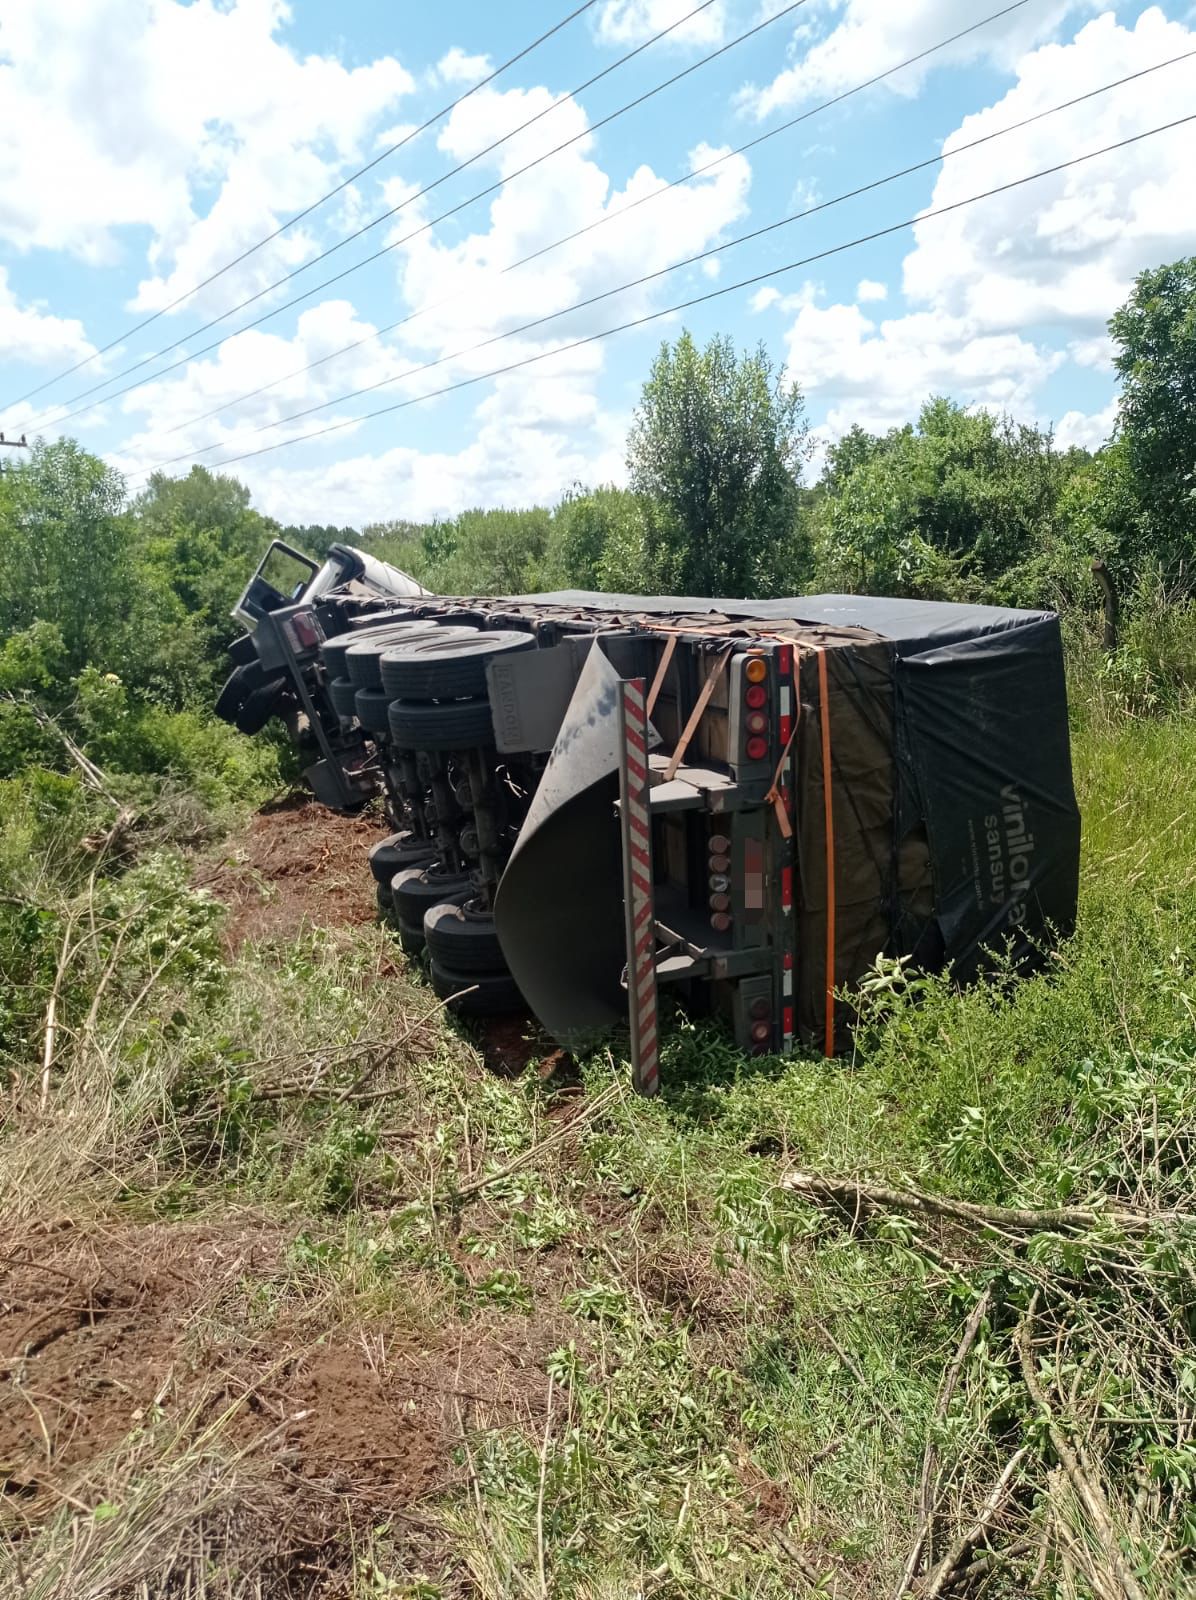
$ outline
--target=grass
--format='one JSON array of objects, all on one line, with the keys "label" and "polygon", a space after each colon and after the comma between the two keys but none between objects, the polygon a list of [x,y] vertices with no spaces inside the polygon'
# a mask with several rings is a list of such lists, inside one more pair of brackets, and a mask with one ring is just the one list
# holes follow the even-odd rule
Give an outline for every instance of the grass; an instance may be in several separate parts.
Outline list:
[{"label": "grass", "polygon": [[[1035,1597],[1174,1596],[1196,1582],[1193,1232],[1172,1214],[1191,1207],[1196,1107],[1196,821],[1185,775],[1196,769],[1196,725],[1119,716],[1098,686],[1077,728],[1076,767],[1086,826],[1083,903],[1078,931],[1043,977],[955,992],[948,983],[880,973],[853,1062],[744,1060],[716,1032],[678,1020],[666,1045],[660,1101],[635,1100],[624,1069],[602,1058],[583,1064],[581,1087],[487,1074],[469,1037],[444,1024],[419,976],[394,975],[395,950],[382,930],[328,930],[222,957],[218,915],[168,852],[142,860],[113,885],[39,879],[38,1005],[12,1017],[0,1176],[7,1253],[77,1276],[83,1240],[176,1254],[186,1290],[165,1395],[91,1460],[57,1459],[65,1412],[35,1394],[52,1354],[4,1353],[47,1428],[32,1499],[9,1495],[0,1594],[391,1597],[860,1596],[896,1594],[921,1527],[919,1480],[931,1486],[927,1569],[955,1548],[1009,1467],[990,1532],[967,1549],[941,1592]],[[906,1187],[992,1206],[1053,1207],[1104,1196],[1159,1216],[1143,1238],[1112,1229],[961,1227],[880,1207],[856,1219],[787,1192],[779,1181],[793,1168]],[[289,1417],[315,1352],[344,1375],[321,1403],[347,1417],[366,1392],[381,1438],[429,1437],[438,1453],[426,1483],[369,1482],[343,1442],[290,1451]],[[61,1033],[42,1103],[44,1001],[58,971]],[[1099,1498],[1095,1517],[1063,1465],[1070,1439]],[[224,1230],[231,1241],[219,1270],[188,1241]]]}]

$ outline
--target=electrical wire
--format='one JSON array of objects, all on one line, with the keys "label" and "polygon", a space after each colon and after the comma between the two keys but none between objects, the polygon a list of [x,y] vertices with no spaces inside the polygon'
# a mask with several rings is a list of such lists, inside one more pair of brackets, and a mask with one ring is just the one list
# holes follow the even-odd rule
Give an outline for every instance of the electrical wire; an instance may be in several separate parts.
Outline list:
[{"label": "electrical wire", "polygon": [[[535,250],[503,268],[497,276],[506,275],[663,196],[756,147],[830,109],[943,50],[963,38],[1025,6],[1031,0],[1017,1],[890,67],[859,84],[695,168],[655,190],[604,214],[570,233]],[[451,303],[453,296],[449,296],[422,306],[391,323],[256,388],[163,430],[160,436],[164,438],[254,399],[289,381],[382,338],[422,316]]]},{"label": "electrical wire", "polygon": [[[323,278],[323,282],[317,283],[300,294],[294,294],[293,298],[281,302],[281,306],[276,306],[266,312],[262,312],[261,317],[254,317],[252,322],[247,322],[229,333],[221,334],[221,337],[201,346],[199,350],[192,350],[167,366],[161,366],[156,373],[150,373],[149,378],[143,378],[109,394],[105,395],[87,405],[78,406],[77,410],[68,411],[60,416],[53,416],[49,413],[26,426],[32,427],[44,426],[59,427],[64,422],[69,422],[88,411],[94,410],[94,406],[103,405],[110,400],[117,400],[123,395],[130,394],[136,389],[146,386],[147,382],[157,382],[159,378],[164,378],[183,366],[188,366],[203,355],[208,355],[211,350],[216,350],[231,339],[237,338],[238,334],[247,333],[255,328],[261,328],[262,323],[268,322],[292,307],[299,306],[307,299],[312,299],[313,294],[318,294],[337,283],[341,283],[343,278],[351,277],[363,267],[367,267],[398,248],[432,229],[440,222],[445,221],[487,195],[492,194],[517,178],[541,165],[555,155],[560,155],[561,150],[567,150],[582,139],[592,138],[594,133],[610,123],[627,114],[628,110],[634,110],[656,96],[687,77],[693,72],[727,53],[743,43],[754,34],[759,34],[764,27],[770,27],[792,11],[798,10],[799,6],[807,5],[810,0],[791,0],[782,11],[777,11],[762,22],[758,22],[752,27],[720,47],[685,67],[668,78],[640,94],[623,106],[618,107],[607,115],[596,122],[582,128],[580,133],[572,134],[571,138],[565,139],[529,162],[515,168],[514,173],[507,173],[503,176],[456,205],[452,206],[448,211],[441,211],[440,216],[436,216],[428,222],[423,222],[417,227],[399,238],[395,238],[374,253],[356,262],[352,267],[348,267],[329,278]],[[235,312],[262,298],[262,294],[270,293],[270,290],[262,290],[261,293],[254,294],[237,306],[217,317],[196,330],[185,339],[179,339],[171,346],[166,346],[166,349],[158,350],[157,355],[150,355],[121,373],[115,374],[114,378],[110,378],[100,384],[96,384],[93,389],[83,390],[83,394],[75,395],[75,400],[82,400],[88,395],[93,394],[94,389],[103,389],[111,382],[117,382],[119,378],[124,378],[157,359],[159,355],[167,355],[180,344],[183,344],[209,328],[213,328]],[[681,27],[681,22],[688,21],[688,15],[679,22],[673,22],[672,27]],[[531,122],[535,122],[545,112],[539,112],[536,117],[531,117]],[[390,216],[394,210],[401,210],[401,206],[395,206],[390,214],[385,212],[385,216]],[[563,96],[560,102],[556,100],[555,104],[561,104],[569,96]],[[518,134],[526,123],[512,132]],[[65,405],[74,405],[74,400],[69,400]],[[513,134],[505,134],[504,138],[512,138]],[[576,90],[570,90],[571,95],[580,92]],[[657,34],[653,38],[659,38],[663,35]],[[705,0],[708,6],[713,1]],[[314,262],[309,262],[308,266],[313,266]],[[431,190],[436,184],[430,184]],[[317,262],[324,258],[317,257]],[[287,277],[294,277],[294,272]],[[279,282],[287,282],[285,278]],[[655,41],[649,39],[649,44]],[[641,45],[641,50],[647,46]],[[414,195],[410,198],[420,198]],[[474,161],[476,156],[469,159]],[[381,217],[375,221],[382,221]],[[324,253],[331,254],[331,250]],[[460,167],[453,170],[459,171]],[[369,226],[374,226],[373,221]],[[278,284],[272,287],[277,288]],[[365,232],[365,229],[359,231]]]},{"label": "electrical wire", "polygon": [[[767,281],[893,235],[918,224],[941,217],[1123,149],[1196,121],[1196,113],[1192,113],[941,207],[921,211],[914,216],[811,255],[749,277],[545,351],[541,351],[485,373],[472,375],[435,390],[299,435],[225,458],[212,466],[216,470],[297,444],[326,436],[490,380],[654,322],[677,313]],[[159,467],[149,466],[131,475],[140,476],[158,471]]]},{"label": "electrical wire", "polygon": [[[456,360],[535,329],[710,258],[917,173],[987,145],[1138,80],[1196,57],[1194,48],[1080,94],[1003,127],[909,165],[815,205],[763,225],[727,241],[616,286],[447,354],[277,419],[260,424],[252,432],[259,433],[278,428]],[[223,448],[217,443],[186,452],[157,464],[161,469]]]},{"label": "electrical wire", "polygon": [[249,331],[365,267],[432,226],[579,141],[756,32],[809,1],[793,0],[781,11],[618,110],[511,173],[448,212],[292,298],[230,333],[226,334],[142,380],[56,417],[51,412],[70,407],[160,359],[269,295],[394,216],[538,122],[709,7],[716,0],[701,0],[700,4],[658,32],[479,151],[286,274],[166,346],[58,404],[28,425],[34,428],[48,423],[54,427],[192,362],[239,333]]},{"label": "electrical wire", "polygon": [[2,409],[8,409],[29,399],[82,368],[160,319],[272,242],[453,111],[459,105],[500,76],[593,6],[598,0],[583,0],[575,9],[442,108],[378,154],[313,202],[289,218],[270,233],[149,316],[75,364],[41,383]]}]

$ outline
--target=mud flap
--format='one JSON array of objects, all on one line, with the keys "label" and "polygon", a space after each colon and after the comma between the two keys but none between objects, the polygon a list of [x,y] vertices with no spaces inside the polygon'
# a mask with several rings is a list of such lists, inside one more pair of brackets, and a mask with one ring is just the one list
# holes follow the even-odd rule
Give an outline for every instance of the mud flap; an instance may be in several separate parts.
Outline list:
[{"label": "mud flap", "polygon": [[627,995],[621,983],[627,958],[620,828],[616,813],[623,750],[620,713],[622,679],[600,649],[589,651],[542,779],[499,886],[495,903],[495,926],[503,954],[526,1001],[549,1034],[570,1050],[583,1053],[627,1018]]}]

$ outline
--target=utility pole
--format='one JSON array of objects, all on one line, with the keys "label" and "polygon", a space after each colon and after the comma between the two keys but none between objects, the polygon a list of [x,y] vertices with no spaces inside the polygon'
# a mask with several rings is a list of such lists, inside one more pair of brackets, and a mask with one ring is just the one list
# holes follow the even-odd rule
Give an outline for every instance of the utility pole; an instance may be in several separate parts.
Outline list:
[{"label": "utility pole", "polygon": [[[0,430],[0,447],[4,447],[16,449],[30,449],[24,433],[22,433],[19,439],[10,439],[6,438],[4,433]],[[4,471],[3,466],[0,466],[0,476]]]}]

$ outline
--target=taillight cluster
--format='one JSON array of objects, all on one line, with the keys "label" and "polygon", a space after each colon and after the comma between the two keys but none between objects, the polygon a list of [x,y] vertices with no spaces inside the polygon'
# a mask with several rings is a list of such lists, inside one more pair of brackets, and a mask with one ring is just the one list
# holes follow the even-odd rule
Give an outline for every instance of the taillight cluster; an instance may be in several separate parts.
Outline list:
[{"label": "taillight cluster", "polygon": [[708,904],[711,912],[710,925],[716,932],[726,932],[732,927],[731,905],[731,841],[728,836],[721,834],[710,835],[708,843]]},{"label": "taillight cluster", "polygon": [[769,729],[768,704],[769,696],[767,684],[768,666],[764,656],[750,656],[744,668],[746,713],[744,719],[747,736],[745,747],[746,757],[752,761],[763,761],[769,753],[768,733]]},{"label": "taillight cluster", "polygon": [[748,1008],[751,1021],[750,1036],[755,1046],[766,1046],[771,1043],[773,1032],[771,1019],[772,1007],[768,998],[761,996],[751,1001]]}]

